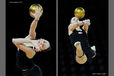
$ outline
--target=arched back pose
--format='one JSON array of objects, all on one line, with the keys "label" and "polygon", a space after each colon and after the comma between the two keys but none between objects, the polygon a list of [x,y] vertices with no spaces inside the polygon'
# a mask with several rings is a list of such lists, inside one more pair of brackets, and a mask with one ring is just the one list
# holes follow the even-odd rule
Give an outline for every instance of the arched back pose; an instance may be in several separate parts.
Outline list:
[{"label": "arched back pose", "polygon": [[91,47],[89,44],[87,33],[88,33],[88,29],[90,25],[90,20],[88,19],[81,21],[79,21],[79,18],[83,18],[85,14],[85,12],[83,8],[76,8],[75,13],[75,17],[72,18],[71,21],[70,25],[68,27],[68,34],[70,37],[71,42],[73,45],[75,49],[76,57],[76,62],[80,64],[83,64],[87,62],[88,59],[88,61],[93,58],[94,58],[96,53],[95,52],[95,46]]},{"label": "arched back pose", "polygon": [[35,39],[36,35],[35,28],[36,30],[37,24],[39,19],[42,14],[43,10],[42,12],[41,9],[37,9],[35,8],[36,13],[34,15],[31,11],[30,13],[35,16],[35,17],[30,27],[29,34],[27,37],[23,38],[13,38],[12,41],[15,46],[19,49],[16,54],[16,63],[17,67],[21,69],[23,73],[23,76],[42,76],[42,72],[39,66],[35,64],[32,60],[36,53],[37,52],[41,52],[39,51],[47,50],[50,46],[50,44],[47,40],[43,39],[33,40],[31,39]]}]

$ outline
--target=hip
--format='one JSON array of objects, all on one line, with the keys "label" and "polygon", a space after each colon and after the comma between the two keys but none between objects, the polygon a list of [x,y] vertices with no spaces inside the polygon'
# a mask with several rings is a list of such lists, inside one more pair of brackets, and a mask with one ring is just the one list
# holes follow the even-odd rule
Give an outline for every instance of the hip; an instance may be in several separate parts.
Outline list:
[{"label": "hip", "polygon": [[23,76],[42,76],[42,72],[39,66],[35,64],[34,65],[32,68],[28,69],[23,69],[24,71],[23,72]]}]

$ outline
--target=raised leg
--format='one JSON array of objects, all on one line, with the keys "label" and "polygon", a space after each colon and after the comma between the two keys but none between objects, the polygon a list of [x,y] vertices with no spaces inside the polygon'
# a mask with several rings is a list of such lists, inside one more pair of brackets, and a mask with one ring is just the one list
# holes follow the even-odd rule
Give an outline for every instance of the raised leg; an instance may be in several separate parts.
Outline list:
[{"label": "raised leg", "polygon": [[76,48],[76,62],[80,64],[82,64],[86,63],[87,59],[87,58],[82,49],[80,42],[76,42],[74,45]]}]

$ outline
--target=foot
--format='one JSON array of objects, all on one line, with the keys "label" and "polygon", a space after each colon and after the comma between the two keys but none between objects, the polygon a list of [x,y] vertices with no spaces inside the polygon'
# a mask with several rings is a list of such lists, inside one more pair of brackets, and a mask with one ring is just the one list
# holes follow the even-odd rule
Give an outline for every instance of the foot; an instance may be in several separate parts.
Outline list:
[{"label": "foot", "polygon": [[96,52],[96,48],[97,47],[93,46],[90,48]]},{"label": "foot", "polygon": [[81,57],[85,54],[84,53],[82,49],[81,44],[80,42],[76,42],[74,45],[76,48],[76,56]]},{"label": "foot", "polygon": [[96,48],[97,47],[93,46],[91,48],[95,53],[95,55],[91,58],[94,58],[96,56]]},{"label": "foot", "polygon": [[82,49],[81,44],[79,41],[77,43],[76,41],[74,45],[76,48],[76,62],[80,64],[82,64],[86,63],[87,59],[87,58]]}]

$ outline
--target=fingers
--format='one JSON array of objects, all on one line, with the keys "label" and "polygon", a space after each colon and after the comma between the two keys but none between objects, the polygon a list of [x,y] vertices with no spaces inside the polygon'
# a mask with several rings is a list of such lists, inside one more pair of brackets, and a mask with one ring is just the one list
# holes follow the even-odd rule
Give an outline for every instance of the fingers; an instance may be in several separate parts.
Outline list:
[{"label": "fingers", "polygon": [[40,8],[37,7],[35,8],[36,14],[40,13]]},{"label": "fingers", "polygon": [[31,16],[32,14],[33,16],[36,20],[40,20],[39,19],[43,12],[42,8],[38,7],[40,8],[36,7],[35,8],[35,14],[34,12],[30,12]]},{"label": "fingers", "polygon": [[36,7],[35,9],[36,13],[37,14],[41,14],[42,13],[41,8]]},{"label": "fingers", "polygon": [[91,23],[90,24],[90,19],[87,19],[83,21],[84,25],[90,25]]},{"label": "fingers", "polygon": [[39,16],[41,16],[43,11],[42,12],[40,8],[38,9],[37,10],[35,14],[35,18],[37,19],[41,17]]}]

